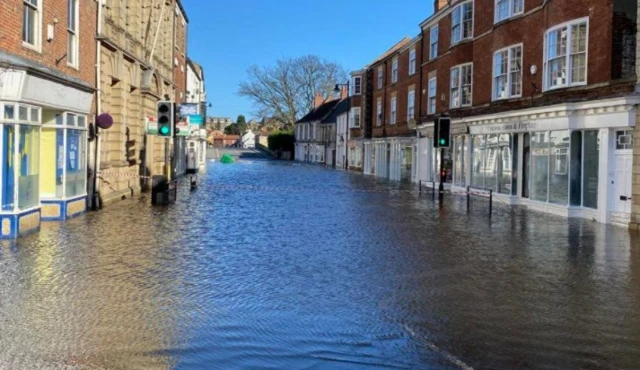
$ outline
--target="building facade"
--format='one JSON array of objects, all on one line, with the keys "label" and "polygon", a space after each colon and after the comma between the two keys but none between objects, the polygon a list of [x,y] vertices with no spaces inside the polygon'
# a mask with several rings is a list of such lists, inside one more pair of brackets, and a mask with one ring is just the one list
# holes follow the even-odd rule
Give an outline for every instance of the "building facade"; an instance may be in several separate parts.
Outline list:
[{"label": "building facade", "polygon": [[325,163],[326,148],[322,136],[321,124],[322,120],[329,116],[339,103],[341,99],[334,99],[326,102],[322,96],[317,95],[314,104],[314,109],[295,123],[295,137],[294,160],[299,161],[313,163]]},{"label": "building facade", "polygon": [[198,113],[206,120],[207,112],[206,93],[204,71],[201,66],[190,59],[187,59],[187,75],[186,94],[187,98],[186,102],[190,104],[198,104]]},{"label": "building facade", "polygon": [[379,177],[397,181],[414,181],[416,133],[416,124],[419,114],[421,83],[420,73],[421,35],[412,39],[406,38],[402,40],[381,57],[367,67],[373,74],[371,101],[372,110],[371,121],[365,123],[373,128],[371,138],[364,143],[364,172]]},{"label": "building facade", "polygon": [[606,223],[628,225],[631,221],[634,130],[640,97],[636,93],[636,30],[637,2],[618,0],[573,0],[555,1],[533,0],[459,0],[448,3],[436,1],[436,12],[422,23],[422,83],[421,120],[418,130],[417,180],[437,181],[441,151],[433,149],[433,121],[441,114],[452,118],[452,146],[443,151],[447,186],[456,191],[470,187],[492,191],[505,202],[570,217],[583,217]]},{"label": "building facade", "polygon": [[149,182],[139,177],[170,173],[171,169],[169,162],[172,145],[171,140],[146,134],[146,122],[156,116],[156,105],[159,100],[169,100],[179,103],[185,101],[186,85],[185,68],[186,58],[181,55],[186,52],[186,17],[179,0],[167,0],[159,4],[151,0],[141,0],[117,1],[101,0],[97,19],[98,77],[96,81],[98,114],[107,113],[113,117],[113,126],[100,132],[98,155],[91,157],[93,164],[98,163],[100,175],[95,181],[95,187],[103,204],[135,194],[150,186]]},{"label": "building facade", "polygon": [[13,238],[38,229],[42,219],[63,220],[86,211],[87,194],[87,132],[95,114],[94,93],[96,47],[94,37],[96,29],[95,16],[97,9],[97,3],[73,0],[29,1],[10,0],[0,3],[0,104],[2,130],[0,144],[2,160],[0,203],[0,238]]}]

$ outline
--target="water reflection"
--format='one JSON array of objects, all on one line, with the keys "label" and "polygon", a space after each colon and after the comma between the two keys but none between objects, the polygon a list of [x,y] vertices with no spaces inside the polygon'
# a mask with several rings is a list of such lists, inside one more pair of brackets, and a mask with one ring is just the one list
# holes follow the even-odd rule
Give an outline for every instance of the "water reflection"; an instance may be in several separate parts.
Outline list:
[{"label": "water reflection", "polygon": [[465,199],[450,197],[443,209],[429,197],[406,191],[413,187],[322,168],[257,161],[245,161],[227,166],[212,163],[195,194],[182,187],[179,205],[153,209],[143,200],[130,200],[59,226],[48,223],[40,234],[2,245],[0,259],[0,369],[91,369],[310,368],[335,369],[404,368],[539,368],[546,369],[603,368],[630,369],[640,367],[640,255],[637,238],[623,230],[580,220],[568,220],[500,206],[490,221],[480,206],[467,215]]}]

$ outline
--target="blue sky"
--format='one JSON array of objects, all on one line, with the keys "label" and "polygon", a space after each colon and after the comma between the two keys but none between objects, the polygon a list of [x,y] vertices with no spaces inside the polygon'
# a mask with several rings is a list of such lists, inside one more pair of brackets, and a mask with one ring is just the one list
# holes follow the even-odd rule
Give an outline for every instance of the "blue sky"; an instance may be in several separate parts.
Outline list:
[{"label": "blue sky", "polygon": [[405,36],[413,37],[419,33],[419,23],[433,13],[433,0],[182,0],[189,19],[188,53],[191,58],[204,67],[208,100],[213,106],[209,110],[208,115],[236,117],[239,113],[250,117],[252,111],[251,102],[237,95],[238,84],[245,79],[247,69],[251,64],[272,65],[278,58],[314,54],[341,63],[348,71],[361,68]]}]

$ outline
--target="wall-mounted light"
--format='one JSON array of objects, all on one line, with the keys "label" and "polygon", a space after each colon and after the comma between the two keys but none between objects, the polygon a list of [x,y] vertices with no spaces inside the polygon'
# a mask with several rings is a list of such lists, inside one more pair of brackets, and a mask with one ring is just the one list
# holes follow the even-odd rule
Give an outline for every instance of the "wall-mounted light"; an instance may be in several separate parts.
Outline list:
[{"label": "wall-mounted light", "polygon": [[535,65],[531,65],[530,70],[531,75],[536,75],[537,71],[537,66]]}]

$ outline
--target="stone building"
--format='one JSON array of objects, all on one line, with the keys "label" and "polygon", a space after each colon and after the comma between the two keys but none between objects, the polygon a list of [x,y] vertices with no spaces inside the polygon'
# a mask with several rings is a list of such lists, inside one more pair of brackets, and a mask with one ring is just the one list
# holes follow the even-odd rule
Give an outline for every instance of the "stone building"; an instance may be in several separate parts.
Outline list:
[{"label": "stone building", "polygon": [[39,229],[41,219],[62,220],[85,212],[87,172],[86,161],[88,127],[93,122],[96,44],[95,40],[97,3],[93,1],[65,0],[31,1],[6,0],[0,3],[0,106],[0,190],[0,238],[12,238]]},{"label": "stone building", "polygon": [[92,156],[92,163],[98,162],[101,174],[96,182],[103,204],[137,193],[150,186],[149,180],[138,177],[170,173],[171,169],[165,159],[170,157],[171,143],[169,139],[146,135],[146,121],[156,115],[156,104],[160,100],[184,101],[186,92],[186,48],[187,18],[179,0],[167,0],[160,2],[152,0],[101,0],[97,23],[98,66],[97,93],[97,113],[109,113],[113,118],[113,126],[105,130],[100,130],[100,146],[97,157]]}]

